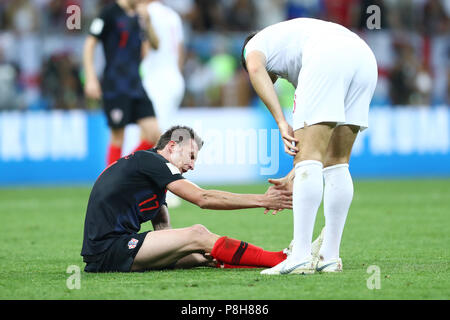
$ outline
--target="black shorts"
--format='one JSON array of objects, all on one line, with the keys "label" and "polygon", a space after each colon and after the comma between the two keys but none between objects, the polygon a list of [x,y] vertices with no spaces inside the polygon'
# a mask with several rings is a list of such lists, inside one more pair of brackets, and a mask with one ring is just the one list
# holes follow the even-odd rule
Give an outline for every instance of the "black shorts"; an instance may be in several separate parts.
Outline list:
[{"label": "black shorts", "polygon": [[153,105],[148,96],[144,94],[140,97],[133,97],[125,95],[119,95],[113,98],[103,98],[103,108],[107,118],[109,128],[124,128],[127,124],[134,123],[141,119],[148,117],[155,117],[155,113]]},{"label": "black shorts", "polygon": [[129,234],[118,237],[104,253],[94,256],[84,256],[84,261],[86,264],[84,271],[89,272],[130,272],[135,257],[145,239],[146,235],[149,231],[137,234]]}]

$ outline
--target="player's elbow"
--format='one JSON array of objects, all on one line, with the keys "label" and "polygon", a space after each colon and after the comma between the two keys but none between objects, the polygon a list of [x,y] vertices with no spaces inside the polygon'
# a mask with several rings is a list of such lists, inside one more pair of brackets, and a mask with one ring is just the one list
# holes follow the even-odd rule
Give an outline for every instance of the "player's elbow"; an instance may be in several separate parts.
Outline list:
[{"label": "player's elbow", "polygon": [[250,75],[259,73],[263,70],[265,70],[265,68],[263,64],[258,59],[252,58],[254,59],[248,58],[246,64],[247,70],[249,74]]}]

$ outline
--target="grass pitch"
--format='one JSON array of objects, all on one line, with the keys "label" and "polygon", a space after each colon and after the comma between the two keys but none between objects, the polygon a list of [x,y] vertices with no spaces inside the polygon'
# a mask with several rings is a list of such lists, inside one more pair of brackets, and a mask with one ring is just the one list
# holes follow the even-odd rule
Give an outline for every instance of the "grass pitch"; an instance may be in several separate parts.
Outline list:
[{"label": "grass pitch", "polygon": [[[30,188],[0,189],[0,299],[224,299],[446,299],[450,299],[450,180],[382,180],[376,181],[355,181],[355,195],[344,232],[341,248],[344,272],[340,274],[317,274],[306,276],[263,276],[259,274],[260,269],[225,269],[200,268],[189,270],[159,271],[140,273],[81,274],[80,289],[69,289],[65,283],[70,275],[66,269],[72,265],[84,267],[80,253],[83,231],[84,218],[90,187]],[[280,250],[288,245],[292,237],[292,211],[284,211],[275,216],[263,214],[263,210],[219,211],[203,210],[184,202],[181,207],[171,210],[172,227],[176,228],[201,223],[216,234],[225,235],[246,241],[270,250]],[[240,193],[264,192],[267,186],[263,185],[229,186],[216,188]],[[380,273],[380,289],[369,289],[373,273],[367,273],[368,266],[378,266]],[[318,214],[314,237],[318,234],[324,223],[322,207]],[[151,222],[143,225],[142,231],[151,229]]]}]

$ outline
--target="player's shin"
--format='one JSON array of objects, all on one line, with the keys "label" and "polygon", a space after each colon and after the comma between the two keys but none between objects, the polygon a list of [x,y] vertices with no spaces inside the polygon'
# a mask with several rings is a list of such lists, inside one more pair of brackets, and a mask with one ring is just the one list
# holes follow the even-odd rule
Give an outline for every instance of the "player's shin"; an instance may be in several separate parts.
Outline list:
[{"label": "player's shin", "polygon": [[318,161],[311,160],[307,160],[296,163],[295,170],[295,175],[293,189],[293,204],[294,226],[294,239],[292,253],[289,259],[296,263],[311,259],[311,244],[314,225],[317,212],[322,200],[323,188],[322,163]]},{"label": "player's shin", "polygon": [[239,266],[272,267],[286,259],[286,254],[282,251],[276,252],[266,251],[261,248],[243,241],[238,240],[226,237],[221,237],[216,241],[210,254],[217,260],[230,265]]},{"label": "player's shin", "polygon": [[325,184],[324,193],[324,212],[326,225],[323,244],[320,251],[320,254],[325,261],[339,258],[339,249],[342,235],[346,219],[353,197],[353,182],[349,171],[348,164],[340,164],[328,167],[323,170]]}]

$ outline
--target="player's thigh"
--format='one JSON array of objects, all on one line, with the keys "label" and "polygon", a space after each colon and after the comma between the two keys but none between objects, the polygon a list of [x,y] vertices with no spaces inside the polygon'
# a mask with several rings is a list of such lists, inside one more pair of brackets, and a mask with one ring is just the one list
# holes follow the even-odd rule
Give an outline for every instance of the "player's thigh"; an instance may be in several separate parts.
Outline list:
[{"label": "player's thigh", "polygon": [[162,230],[148,233],[134,260],[132,268],[133,271],[154,268],[160,268],[168,266],[174,263],[185,256],[194,252],[210,252],[219,236],[215,235],[201,225],[196,225],[186,228]]},{"label": "player's thigh", "polygon": [[331,122],[323,122],[297,129],[294,133],[295,138],[299,140],[298,146],[299,150],[294,159],[294,165],[302,161],[309,160],[314,160],[318,161],[323,162],[325,157],[327,147],[329,143],[333,129],[337,123]]},{"label": "player's thigh", "polygon": [[351,125],[339,125],[334,129],[329,142],[326,152],[324,163],[324,167],[332,166],[338,164],[344,164],[349,162],[350,157],[352,148],[355,141],[360,128],[359,126]]}]

